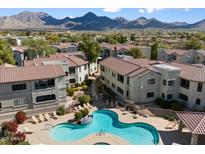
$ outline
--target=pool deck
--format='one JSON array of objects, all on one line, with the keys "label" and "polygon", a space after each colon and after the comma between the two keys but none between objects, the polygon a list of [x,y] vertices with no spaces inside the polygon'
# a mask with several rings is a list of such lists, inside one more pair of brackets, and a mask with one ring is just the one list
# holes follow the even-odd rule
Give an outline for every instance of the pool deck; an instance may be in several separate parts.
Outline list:
[{"label": "pool deck", "polygon": [[[48,133],[51,127],[45,125],[51,125],[53,126],[62,123],[66,122],[74,118],[74,113],[70,113],[63,116],[60,116],[57,120],[51,119],[45,122],[40,123],[36,124],[32,124],[27,122],[21,125],[20,126],[19,130],[21,130],[21,128],[26,127],[33,131],[33,134],[28,134],[27,137],[28,141],[33,145],[45,144],[46,145],[92,145],[98,142],[105,142],[114,145],[128,145],[129,143],[125,140],[115,135],[107,133],[105,135],[97,136],[96,134],[92,134],[84,138],[77,141],[71,142],[63,142],[57,141],[51,138]],[[150,124],[157,128],[158,131],[161,132],[169,131],[171,130],[166,130],[165,127],[169,122],[163,118],[157,117],[150,117],[146,118],[146,117],[139,116],[138,115],[136,119],[133,118],[133,114],[132,114],[128,112],[127,111],[123,112],[119,109],[115,108],[111,108],[108,110],[111,110],[115,112],[119,115],[119,120],[122,122],[126,123],[143,122]],[[159,144],[162,145],[164,144],[160,133],[160,140]],[[92,107],[94,108],[90,109],[90,113],[98,109],[96,107]]]}]

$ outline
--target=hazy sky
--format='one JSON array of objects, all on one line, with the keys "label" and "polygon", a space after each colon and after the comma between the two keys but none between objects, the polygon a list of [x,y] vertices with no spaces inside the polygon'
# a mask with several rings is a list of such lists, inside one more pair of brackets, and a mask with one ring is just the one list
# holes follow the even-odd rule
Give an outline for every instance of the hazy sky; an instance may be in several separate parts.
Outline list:
[{"label": "hazy sky", "polygon": [[81,16],[90,11],[94,13],[99,16],[107,16],[111,18],[113,18],[121,16],[131,20],[143,16],[149,18],[155,18],[159,20],[167,22],[180,21],[184,21],[190,23],[192,23],[205,19],[205,9],[151,9],[153,8],[145,9],[134,8],[130,9],[108,9],[98,8],[94,9],[78,8],[54,9],[23,9],[17,8],[19,9],[0,9],[0,16],[14,15],[20,12],[25,11],[34,11],[34,12],[38,11],[45,12],[51,15],[56,18],[63,18],[67,16],[74,17],[76,17]]}]

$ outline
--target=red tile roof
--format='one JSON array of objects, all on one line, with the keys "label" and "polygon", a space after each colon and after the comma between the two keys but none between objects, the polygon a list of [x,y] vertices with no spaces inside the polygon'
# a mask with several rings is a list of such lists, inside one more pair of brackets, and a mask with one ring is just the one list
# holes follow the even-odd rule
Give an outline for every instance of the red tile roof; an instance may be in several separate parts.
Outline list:
[{"label": "red tile roof", "polygon": [[199,82],[205,82],[205,66],[199,66],[187,64],[172,62],[173,63],[168,63],[168,65],[171,65],[176,67],[181,68],[181,70],[180,77],[188,80]]},{"label": "red tile roof", "polygon": [[121,49],[123,49],[128,50],[132,48],[136,48],[137,46],[132,45],[120,44],[115,44],[117,45],[114,44],[102,43],[100,44],[102,48],[106,48],[112,50],[113,51],[117,50],[117,51]]},{"label": "red tile roof", "polygon": [[65,74],[61,66],[53,65],[47,65],[43,66],[38,66],[20,67],[10,67],[0,68],[0,83],[6,83],[22,81],[27,81],[41,79],[56,78],[60,76],[64,76]]},{"label": "red tile roof", "polygon": [[58,60],[63,61],[67,61],[70,67],[72,67],[81,66],[90,63],[82,58],[79,58],[79,57],[75,55],[65,54],[61,53],[63,54],[57,54],[49,56],[51,57],[43,58],[36,58],[32,60],[30,60],[24,61],[25,66],[39,65],[43,65],[43,61],[53,61]]},{"label": "red tile roof", "polygon": [[191,134],[205,135],[205,113],[203,112],[188,112],[182,111],[184,112],[178,112],[176,113],[179,118],[183,123],[189,130],[189,131],[193,133]]},{"label": "red tile roof", "polygon": [[189,51],[190,50],[176,49],[165,49],[164,52],[165,52],[170,55],[170,54],[174,54],[175,53],[180,56],[183,55]]},{"label": "red tile roof", "polygon": [[[152,65],[154,61],[150,61],[147,59],[127,59],[125,60],[117,58],[111,57],[110,57],[100,62],[100,64],[106,67],[107,67],[113,71],[114,71],[122,75],[127,75],[131,77],[133,77],[142,73],[146,71],[153,71],[155,70],[151,70],[151,65]],[[157,62],[156,60],[155,62]]]}]

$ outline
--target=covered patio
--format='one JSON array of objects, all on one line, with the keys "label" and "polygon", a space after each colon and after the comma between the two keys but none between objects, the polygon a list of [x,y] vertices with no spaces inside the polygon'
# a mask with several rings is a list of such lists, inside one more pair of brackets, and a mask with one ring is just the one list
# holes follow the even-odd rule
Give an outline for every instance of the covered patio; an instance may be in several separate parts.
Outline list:
[{"label": "covered patio", "polygon": [[199,136],[204,136],[205,134],[205,113],[203,112],[186,112],[182,111],[184,112],[176,112],[177,115],[180,121],[179,124],[178,128],[181,132],[183,128],[184,125],[191,133],[192,134],[191,139],[191,140],[190,144],[192,145],[196,145],[198,144],[198,140]]}]

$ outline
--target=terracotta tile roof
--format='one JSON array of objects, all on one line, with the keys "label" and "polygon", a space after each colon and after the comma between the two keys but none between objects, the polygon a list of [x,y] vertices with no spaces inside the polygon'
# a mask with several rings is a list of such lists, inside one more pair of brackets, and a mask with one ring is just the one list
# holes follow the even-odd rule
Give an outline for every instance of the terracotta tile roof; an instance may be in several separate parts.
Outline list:
[{"label": "terracotta tile roof", "polygon": [[46,58],[36,58],[32,60],[28,60],[24,61],[24,65],[26,66],[37,65],[43,65],[43,62],[46,61],[57,61],[55,60],[63,61],[67,61],[70,67],[72,67],[81,66],[89,63],[88,61],[84,60],[84,59],[77,56],[78,55],[62,54],[57,54]]},{"label": "terracotta tile roof", "polygon": [[117,51],[121,49],[123,49],[128,50],[132,48],[136,48],[138,46],[131,45],[117,44],[116,45],[114,44],[102,43],[100,44],[102,48],[106,48],[112,50],[113,51],[117,50]]},{"label": "terracotta tile roof", "polygon": [[24,51],[28,49],[26,46],[15,46],[11,48],[13,49],[11,50],[16,51],[22,53],[26,52]]},{"label": "terracotta tile roof", "polygon": [[184,112],[176,112],[176,113],[179,118],[183,123],[189,130],[191,132],[194,134],[203,135],[205,135],[205,113],[203,112],[188,112],[182,111]]},{"label": "terracotta tile roof", "polygon": [[175,49],[167,49],[163,50],[163,51],[170,55],[175,53],[180,56],[183,55],[189,51],[189,50]]},{"label": "terracotta tile roof", "polygon": [[[127,75],[131,77],[133,77],[137,75],[141,75],[146,72],[147,73],[155,70],[151,70],[151,65],[152,65],[154,61],[150,61],[147,59],[125,59],[127,60],[119,59],[120,58],[109,57],[99,63],[102,65],[109,68],[114,71],[122,75]],[[156,60],[155,63],[157,62]]]},{"label": "terracotta tile roof", "polygon": [[46,65],[44,66],[38,66],[20,67],[14,67],[4,68],[0,68],[0,83],[6,83],[22,81],[27,81],[41,79],[55,78],[60,76],[64,76],[65,74],[61,66],[53,65]]},{"label": "terracotta tile roof", "polygon": [[169,64],[168,62],[168,65],[170,65],[181,68],[181,70],[180,77],[185,79],[194,81],[199,82],[205,82],[205,66],[199,66],[187,64],[178,63],[174,62],[173,62]]},{"label": "terracotta tile roof", "polygon": [[70,47],[78,46],[78,44],[76,43],[59,43],[61,44],[53,45],[52,46],[60,49],[64,49]]}]

